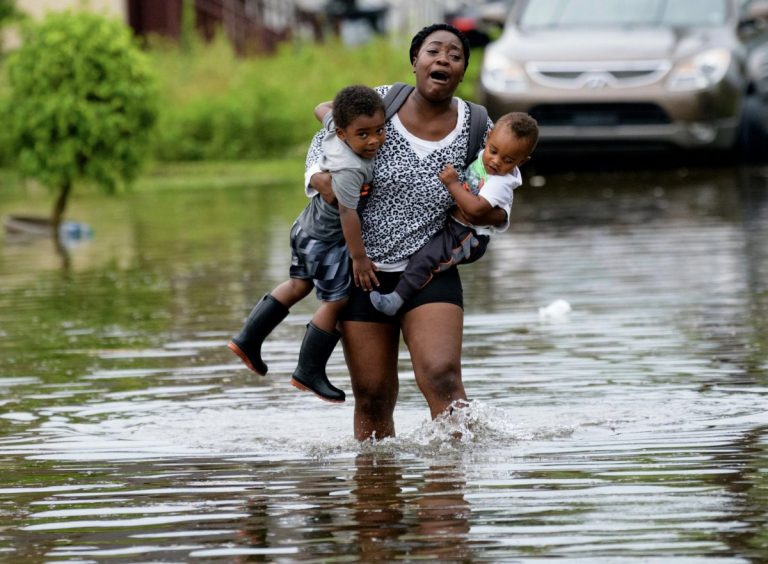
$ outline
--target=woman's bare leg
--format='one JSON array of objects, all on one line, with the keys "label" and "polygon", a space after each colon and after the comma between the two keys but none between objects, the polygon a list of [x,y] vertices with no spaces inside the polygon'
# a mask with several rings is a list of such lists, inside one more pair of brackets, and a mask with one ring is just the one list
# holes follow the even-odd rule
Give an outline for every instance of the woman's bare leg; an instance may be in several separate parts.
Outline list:
[{"label": "woman's bare leg", "polygon": [[403,335],[409,350],[415,374],[416,381],[429,406],[433,419],[447,409],[454,401],[467,399],[461,376],[461,354],[463,327],[463,311],[459,306],[448,303],[429,303],[409,311],[404,315],[402,323]]},{"label": "woman's bare leg", "polygon": [[399,390],[397,370],[397,362],[399,339],[399,331],[397,326],[373,322],[345,321],[342,325],[344,351],[351,378],[353,392],[355,397],[354,420],[354,433],[357,440],[365,440],[372,437],[378,439],[395,436],[395,429],[393,414]]}]

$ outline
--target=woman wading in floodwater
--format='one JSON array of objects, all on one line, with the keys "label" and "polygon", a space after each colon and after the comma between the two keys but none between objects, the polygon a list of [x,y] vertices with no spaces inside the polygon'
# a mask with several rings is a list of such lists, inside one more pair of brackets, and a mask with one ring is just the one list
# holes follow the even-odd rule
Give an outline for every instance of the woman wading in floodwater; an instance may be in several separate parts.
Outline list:
[{"label": "woman wading in floodwater", "polygon": [[[410,256],[424,245],[432,235],[444,226],[448,210],[455,203],[437,175],[448,162],[461,170],[465,170],[470,136],[470,112],[468,104],[453,96],[468,66],[469,45],[462,33],[448,24],[435,24],[420,31],[412,40],[410,55],[416,86],[386,125],[386,142],[376,157],[372,192],[361,213],[362,235],[368,255],[375,263],[382,294],[392,291]],[[453,405],[461,405],[467,398],[461,375],[461,355],[463,324],[463,293],[458,270],[454,267],[434,277],[431,282],[405,303],[395,318],[374,309],[366,291],[353,286],[348,304],[341,316],[342,339],[355,399],[354,432],[357,439],[382,438],[396,435],[393,414],[399,391],[397,363],[400,331],[409,350],[416,381],[429,406],[433,419]],[[315,136],[307,157],[307,175],[310,185],[326,198],[331,198],[330,174],[321,172],[315,165],[319,155],[319,136]],[[506,213],[498,208],[498,224],[505,222]],[[378,87],[383,97],[390,87]]]}]

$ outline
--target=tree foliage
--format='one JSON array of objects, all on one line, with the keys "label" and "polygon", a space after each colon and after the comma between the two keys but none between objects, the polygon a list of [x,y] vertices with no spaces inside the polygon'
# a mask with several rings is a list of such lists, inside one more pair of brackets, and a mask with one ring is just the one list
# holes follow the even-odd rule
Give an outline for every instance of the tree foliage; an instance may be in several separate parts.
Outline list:
[{"label": "tree foliage", "polygon": [[0,0],[0,26],[4,25],[6,22],[16,15],[15,4],[15,0]]},{"label": "tree foliage", "polygon": [[39,24],[30,22],[24,27],[22,47],[10,56],[8,62],[11,114],[11,133],[17,155],[17,164],[21,172],[60,192],[53,219],[58,225],[71,186],[79,179],[91,181],[109,191],[133,179],[145,158],[152,127],[156,121],[157,109],[155,81],[148,61],[135,43],[129,29],[122,23],[94,13],[66,11],[48,14]]}]

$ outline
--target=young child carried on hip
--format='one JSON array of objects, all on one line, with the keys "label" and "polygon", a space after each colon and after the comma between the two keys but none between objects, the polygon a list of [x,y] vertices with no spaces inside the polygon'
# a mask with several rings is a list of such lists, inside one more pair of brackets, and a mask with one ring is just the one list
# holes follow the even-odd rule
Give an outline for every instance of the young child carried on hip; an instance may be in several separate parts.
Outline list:
[{"label": "young child carried on hip", "polygon": [[[456,265],[474,262],[484,256],[491,234],[505,231],[509,228],[513,191],[523,183],[519,167],[529,160],[538,140],[538,123],[526,113],[514,112],[499,117],[490,132],[484,149],[480,150],[476,159],[467,167],[464,184],[460,182],[459,175],[450,163],[439,173],[439,177],[457,204],[451,209],[444,228],[437,232],[419,251],[412,255],[394,291],[388,294],[382,294],[375,290],[371,292],[370,299],[376,309],[388,315],[395,315],[405,301],[430,282],[433,275]],[[506,221],[500,226],[489,225],[489,214],[497,207],[506,211]]]},{"label": "young child carried on hip", "polygon": [[267,368],[261,357],[261,345],[274,328],[287,316],[290,308],[308,295],[314,287],[321,303],[307,327],[291,383],[299,389],[313,392],[324,401],[345,402],[345,393],[331,384],[326,375],[326,364],[340,337],[336,327],[339,313],[346,303],[351,282],[369,291],[378,285],[373,262],[367,257],[361,234],[360,221],[357,210],[361,194],[367,192],[373,177],[373,159],[385,140],[385,111],[382,99],[376,91],[363,85],[348,86],[337,93],[332,104],[320,104],[315,110],[316,117],[323,122],[326,132],[322,142],[323,157],[320,162],[321,169],[332,173],[332,185],[337,205],[325,201],[319,194],[315,194],[292,226],[290,235],[292,254],[289,278],[263,297],[250,313],[240,333],[229,342],[228,346],[252,370],[262,375],[266,374]]}]

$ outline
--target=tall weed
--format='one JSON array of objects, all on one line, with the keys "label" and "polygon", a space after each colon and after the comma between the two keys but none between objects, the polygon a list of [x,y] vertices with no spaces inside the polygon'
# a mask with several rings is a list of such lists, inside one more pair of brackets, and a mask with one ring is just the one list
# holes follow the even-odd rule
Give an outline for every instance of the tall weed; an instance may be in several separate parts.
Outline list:
[{"label": "tall weed", "polygon": [[163,100],[155,150],[156,157],[161,160],[248,159],[296,154],[303,151],[319,125],[311,113],[315,105],[334,96],[337,90],[348,84],[361,83],[373,86],[410,78],[406,46],[381,38],[361,47],[351,48],[334,41],[322,44],[287,43],[275,55],[245,58],[237,57],[224,39],[218,38],[208,45],[199,45],[186,54],[175,48],[154,46],[150,53],[157,67],[164,69],[162,76]]},{"label": "tall weed", "polygon": [[0,167],[10,166],[13,162],[13,146],[11,133],[11,129],[8,125],[11,119],[11,113],[10,92],[5,62],[6,58],[0,55],[0,125],[0,156]]}]

